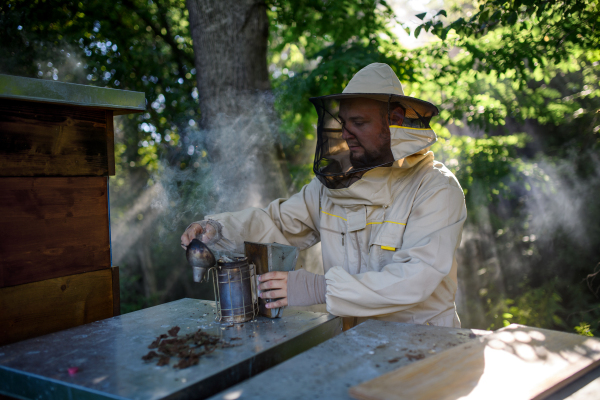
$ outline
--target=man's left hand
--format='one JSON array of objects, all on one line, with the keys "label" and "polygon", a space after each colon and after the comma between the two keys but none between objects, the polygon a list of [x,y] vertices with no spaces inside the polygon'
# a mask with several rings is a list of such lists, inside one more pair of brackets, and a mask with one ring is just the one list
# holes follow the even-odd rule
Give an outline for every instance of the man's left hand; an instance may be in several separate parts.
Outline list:
[{"label": "man's left hand", "polygon": [[261,292],[260,297],[264,299],[279,299],[277,300],[266,304],[266,308],[276,308],[283,307],[288,305],[287,292],[287,284],[288,272],[272,271],[259,276],[258,278],[260,282],[259,287]]}]

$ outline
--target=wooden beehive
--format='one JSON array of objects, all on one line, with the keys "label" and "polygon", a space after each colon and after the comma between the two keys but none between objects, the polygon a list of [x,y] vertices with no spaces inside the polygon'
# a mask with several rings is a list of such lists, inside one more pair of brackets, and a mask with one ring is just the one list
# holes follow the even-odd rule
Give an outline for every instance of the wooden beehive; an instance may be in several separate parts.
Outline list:
[{"label": "wooden beehive", "polygon": [[118,315],[120,310],[118,267],[111,267],[108,176],[115,174],[113,115],[145,111],[145,98],[143,93],[101,88],[4,75],[0,75],[0,345],[6,344]]}]

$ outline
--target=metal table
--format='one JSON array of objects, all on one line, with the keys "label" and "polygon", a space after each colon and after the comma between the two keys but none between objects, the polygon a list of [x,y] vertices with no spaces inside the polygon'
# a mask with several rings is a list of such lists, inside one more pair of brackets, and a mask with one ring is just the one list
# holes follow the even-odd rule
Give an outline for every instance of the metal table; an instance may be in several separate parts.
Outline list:
[{"label": "metal table", "polygon": [[[319,399],[344,400],[351,399],[347,392],[350,387],[372,379],[411,363],[462,343],[474,340],[477,336],[492,333],[488,331],[449,328],[369,320],[269,370],[213,396],[210,400],[265,399]],[[548,398],[554,400],[567,398],[574,400],[589,400],[597,398],[589,395],[600,383],[600,367],[583,377]],[[590,379],[597,379],[591,383]]]},{"label": "metal table", "polygon": [[[294,356],[332,337],[341,332],[341,319],[327,314],[286,309],[282,318],[273,320],[262,317],[247,323],[229,326],[214,321],[215,307],[213,302],[193,299],[183,299],[173,302],[32,339],[0,347],[0,393],[27,399],[141,399],[204,398],[217,393]],[[140,358],[149,352],[148,345],[158,336],[174,326],[182,328],[178,335],[194,332],[200,329],[227,340],[239,336],[241,346],[219,349],[202,357],[199,364],[182,370],[174,369],[172,359],[169,366],[157,367],[155,362],[146,363]],[[75,367],[80,370],[73,376],[69,376],[68,369]]]}]

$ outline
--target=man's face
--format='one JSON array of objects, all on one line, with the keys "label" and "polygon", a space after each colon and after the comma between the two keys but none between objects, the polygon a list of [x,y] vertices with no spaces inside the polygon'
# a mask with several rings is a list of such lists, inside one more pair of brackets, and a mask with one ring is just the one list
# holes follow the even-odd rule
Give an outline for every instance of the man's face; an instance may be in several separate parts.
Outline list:
[{"label": "man's face", "polygon": [[339,118],[343,125],[342,133],[342,137],[346,142],[350,150],[350,160],[354,168],[380,165],[393,161],[393,157],[390,146],[390,133],[386,118],[382,114],[382,108],[385,104],[375,100],[360,98],[353,99],[341,100],[340,105]]}]

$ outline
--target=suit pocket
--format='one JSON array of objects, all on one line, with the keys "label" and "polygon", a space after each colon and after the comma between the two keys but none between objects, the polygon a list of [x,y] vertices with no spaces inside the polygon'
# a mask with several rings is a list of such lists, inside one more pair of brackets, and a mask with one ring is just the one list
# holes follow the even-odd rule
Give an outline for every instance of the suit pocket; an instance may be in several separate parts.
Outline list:
[{"label": "suit pocket", "polygon": [[381,270],[384,266],[393,262],[392,258],[396,251],[400,249],[402,245],[404,232],[406,227],[404,223],[383,222],[377,230],[373,229],[369,245],[370,259],[370,266],[372,270]]},{"label": "suit pocket", "polygon": [[380,226],[375,235],[372,235],[373,238],[370,245],[376,245],[396,250],[400,249],[402,247],[404,231],[405,231],[406,225],[405,223],[393,222],[383,222]]}]

